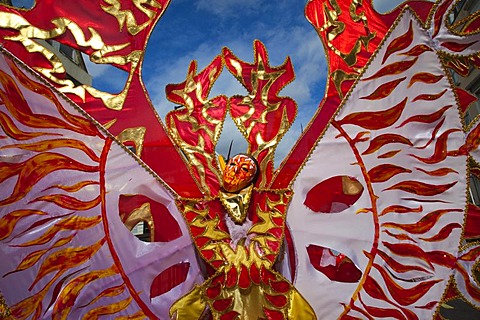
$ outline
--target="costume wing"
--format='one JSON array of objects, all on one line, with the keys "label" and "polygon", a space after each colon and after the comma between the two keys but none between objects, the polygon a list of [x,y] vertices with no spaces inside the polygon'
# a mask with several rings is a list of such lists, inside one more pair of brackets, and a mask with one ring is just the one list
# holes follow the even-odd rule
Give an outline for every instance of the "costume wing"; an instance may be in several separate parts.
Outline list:
[{"label": "costume wing", "polygon": [[[459,32],[446,19],[456,5],[451,1],[440,1],[433,8],[425,23],[412,8],[406,8],[397,18],[376,47],[373,29],[368,29],[379,15],[370,14],[369,2],[349,12],[333,5],[325,5],[322,13],[310,11],[310,19],[326,32],[326,44],[329,54],[340,60],[346,58],[335,46],[335,38],[351,27],[367,31],[375,48],[363,68],[351,73],[352,84],[335,111],[328,117],[324,128],[293,183],[294,196],[287,215],[287,221],[291,230],[291,250],[287,251],[290,258],[284,266],[292,273],[293,283],[311,304],[320,319],[352,319],[385,317],[403,319],[428,319],[436,316],[442,302],[458,296],[452,288],[456,287],[464,299],[477,306],[480,302],[480,289],[471,277],[479,260],[478,245],[464,239],[479,237],[478,228],[471,225],[476,209],[467,196],[470,178],[474,170],[468,169],[472,163],[477,167],[478,141],[478,118],[468,125],[464,122],[463,115],[474,98],[456,86],[449,68],[478,65],[480,38],[479,29]],[[328,96],[317,118],[327,115],[332,104]],[[462,22],[469,26],[478,19],[474,15]],[[362,24],[352,21],[363,12]],[[366,53],[363,42],[359,55]],[[342,68],[330,70],[330,76]],[[352,18],[350,25],[341,21]]]},{"label": "costume wing", "polygon": [[[0,287],[14,319],[56,317],[80,319],[103,315],[139,318],[167,318],[170,305],[201,279],[191,240],[181,215],[175,205],[174,193],[152,172],[144,168],[139,160],[129,153],[104,129],[76,105],[39,79],[38,75],[25,71],[25,67],[3,51],[0,60],[1,132],[0,137],[1,163],[0,211],[1,267]],[[151,226],[163,231],[152,244],[140,241],[123,225],[119,212],[131,217],[136,216],[153,222]]]},{"label": "costume wing", "polygon": [[[197,196],[200,192],[192,177],[150,104],[140,77],[140,66],[147,39],[155,23],[168,5],[168,1],[108,1],[104,3],[88,1],[70,3],[44,0],[39,2],[29,11],[0,6],[0,32],[3,39],[0,60],[0,253],[2,261],[0,268],[0,289],[14,319],[68,318],[89,319],[104,315],[110,317],[166,319],[171,304],[191,289],[201,278],[191,239],[183,219],[175,204],[176,196]],[[105,93],[87,85],[76,85],[66,77],[64,64],[45,43],[54,40],[84,51],[97,63],[111,64],[128,72],[129,77],[124,89],[116,94]],[[154,243],[143,243],[132,235],[125,225],[131,228],[139,221],[148,222]],[[118,142],[131,147],[135,156]]]}]

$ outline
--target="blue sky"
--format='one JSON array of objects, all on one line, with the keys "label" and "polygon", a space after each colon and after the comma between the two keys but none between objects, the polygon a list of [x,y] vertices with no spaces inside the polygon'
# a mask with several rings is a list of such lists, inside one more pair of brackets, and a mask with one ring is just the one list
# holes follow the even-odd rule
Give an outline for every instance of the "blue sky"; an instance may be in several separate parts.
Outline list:
[{"label": "blue sky", "polygon": [[[176,83],[184,81],[190,60],[198,60],[198,70],[203,69],[221,50],[225,46],[229,48],[241,59],[248,62],[253,62],[253,41],[258,38],[266,45],[271,65],[276,66],[282,64],[287,56],[291,57],[297,79],[279,94],[292,97],[298,103],[298,112],[297,119],[277,150],[277,164],[288,152],[314,113],[324,94],[327,69],[324,56],[324,50],[316,33],[304,16],[304,8],[306,0],[172,0],[167,10],[156,26],[147,48],[143,69],[143,78],[152,101],[162,119],[174,105],[165,99],[165,86],[169,83]],[[109,67],[95,65],[87,61],[87,67],[94,78],[94,86],[110,92],[117,92],[122,89],[126,79],[126,74]],[[228,96],[247,93],[242,87],[225,69],[211,91],[211,98],[222,93]],[[227,122],[216,150],[224,154],[231,140],[234,140],[234,152],[244,152],[246,147],[244,140],[231,122]],[[380,13],[388,11],[403,1],[399,0],[374,0],[374,5]],[[33,0],[13,0],[15,5],[29,7],[33,5]]]}]

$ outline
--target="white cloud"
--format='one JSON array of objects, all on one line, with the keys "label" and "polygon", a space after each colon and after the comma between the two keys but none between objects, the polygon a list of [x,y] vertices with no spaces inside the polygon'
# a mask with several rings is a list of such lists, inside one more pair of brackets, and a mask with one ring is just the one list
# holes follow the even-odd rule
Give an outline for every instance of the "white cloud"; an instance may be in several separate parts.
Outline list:
[{"label": "white cloud", "polygon": [[227,116],[226,120],[224,123],[224,127],[216,149],[217,153],[227,157],[230,144],[233,141],[231,154],[232,156],[239,153],[245,153],[247,150],[247,143],[246,141],[234,123],[232,119]]},{"label": "white cloud", "polygon": [[[169,61],[160,63],[156,65],[143,66],[146,85],[148,89],[150,97],[157,111],[163,119],[167,112],[171,110],[174,105],[166,99],[165,88],[167,84],[178,83],[185,81],[190,63],[193,59],[197,61],[197,72],[199,72],[207,66],[217,55],[221,53],[220,49],[204,43],[197,48],[194,52],[187,53],[182,56],[177,56]],[[210,97],[212,97],[219,94],[219,92],[212,90]],[[228,88],[229,84],[223,80],[224,83],[223,87]],[[155,69],[155,72],[152,72],[151,68]],[[231,85],[235,82],[230,80]]]},{"label": "white cloud", "polygon": [[[155,75],[148,80],[147,85],[152,102],[163,121],[167,113],[173,109],[174,104],[167,100],[165,94],[165,86],[170,83],[180,83],[185,80],[190,62],[194,59],[198,61],[197,72],[199,72],[207,66],[221,51],[213,46],[206,44],[201,44],[196,51],[177,58],[173,63],[163,67],[159,66]],[[217,152],[227,156],[229,146],[231,141],[233,141],[232,154],[245,152],[247,145],[243,137],[231,119],[227,116],[227,120],[225,121],[221,136],[217,146]],[[224,68],[224,70],[215,83],[210,94],[210,98],[220,95],[232,96],[236,94],[246,94],[247,92],[235,78]],[[241,51],[251,51],[251,44],[245,44]],[[239,47],[239,42],[234,47]]]}]

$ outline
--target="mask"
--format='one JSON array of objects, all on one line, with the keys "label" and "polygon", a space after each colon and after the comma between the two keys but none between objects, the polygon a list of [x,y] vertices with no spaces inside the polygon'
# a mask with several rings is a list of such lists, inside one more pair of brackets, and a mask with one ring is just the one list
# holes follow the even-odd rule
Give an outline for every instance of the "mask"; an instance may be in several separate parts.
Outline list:
[{"label": "mask", "polygon": [[255,160],[249,156],[241,154],[239,154],[230,159],[227,164],[224,170],[223,175],[223,187],[225,191],[230,192],[237,192],[241,190],[251,184],[257,172],[257,166]]}]

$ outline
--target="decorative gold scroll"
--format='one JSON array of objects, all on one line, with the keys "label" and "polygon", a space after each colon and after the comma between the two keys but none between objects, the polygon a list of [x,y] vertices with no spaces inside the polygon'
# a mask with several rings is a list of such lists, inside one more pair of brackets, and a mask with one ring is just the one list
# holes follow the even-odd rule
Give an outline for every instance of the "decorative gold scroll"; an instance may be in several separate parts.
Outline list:
[{"label": "decorative gold scroll", "polygon": [[[119,51],[129,46],[129,42],[115,45],[106,45],[101,36],[94,28],[90,27],[88,29],[91,35],[88,40],[80,27],[75,22],[65,18],[57,18],[50,21],[57,27],[49,30],[43,30],[32,25],[25,19],[19,15],[8,12],[0,12],[0,28],[6,28],[17,30],[18,34],[10,37],[6,37],[7,40],[16,41],[22,44],[29,53],[41,53],[50,63],[52,68],[36,68],[42,75],[61,86],[59,90],[64,93],[68,93],[75,94],[83,100],[85,99],[85,90],[93,96],[102,100],[107,108],[114,110],[121,110],[132,79],[133,73],[137,67],[142,56],[142,51],[133,51],[126,55],[110,55],[111,53]],[[77,86],[70,80],[57,78],[54,74],[60,74],[65,73],[65,67],[59,58],[52,52],[40,44],[35,39],[47,40],[56,38],[70,31],[79,46],[95,49],[90,58],[94,62],[100,64],[111,64],[124,65],[131,63],[130,74],[125,87],[120,94],[115,95],[104,92],[87,85]]]},{"label": "decorative gold scroll", "polygon": [[246,218],[249,206],[252,193],[253,185],[250,186],[242,190],[237,194],[234,194],[220,191],[220,200],[225,209],[227,213],[233,221],[240,224],[244,222]]},{"label": "decorative gold scroll", "polygon": [[161,9],[162,5],[154,0],[132,0],[132,2],[135,6],[137,8],[146,15],[149,19],[141,25],[138,24],[133,13],[129,10],[121,10],[121,3],[117,0],[103,0],[111,6],[102,6],[102,9],[107,13],[115,17],[119,23],[120,31],[126,23],[128,32],[133,35],[135,35],[144,30],[147,26],[151,24],[155,16],[155,12],[151,10],[144,6],[145,4],[151,7]]},{"label": "decorative gold scroll", "polygon": [[337,69],[336,71],[332,73],[331,78],[340,97],[342,100],[344,97],[341,87],[345,80],[346,81],[350,80],[353,81],[357,79],[358,75],[357,73],[347,73],[341,69]]},{"label": "decorative gold scroll", "polygon": [[325,23],[320,30],[321,32],[325,31],[326,33],[327,47],[346,62],[348,66],[353,67],[357,62],[357,57],[361,50],[362,45],[368,50],[369,42],[375,38],[376,34],[375,32],[371,33],[368,27],[368,20],[364,12],[357,13],[358,8],[362,6],[362,0],[353,0],[350,6],[349,11],[351,18],[354,22],[362,22],[366,32],[366,36],[360,36],[355,42],[355,44],[350,52],[345,53],[340,50],[332,43],[345,29],[345,23],[340,21],[339,20],[339,16],[343,13],[336,0],[330,0],[330,4],[335,9],[331,10],[328,8],[326,3],[324,4],[325,12]]},{"label": "decorative gold scroll", "polygon": [[128,128],[122,131],[117,137],[118,140],[122,143],[129,142],[133,142],[135,145],[135,154],[140,158],[143,148],[146,131],[146,127],[135,127],[133,128]]},{"label": "decorative gold scroll", "polygon": [[4,299],[3,295],[0,292],[0,318],[3,319],[11,319],[11,312],[9,308]]},{"label": "decorative gold scroll", "polygon": [[153,242],[154,232],[155,228],[153,219],[151,211],[150,203],[146,202],[139,207],[135,209],[129,214],[127,218],[124,222],[124,225],[131,231],[138,223],[142,221],[146,223],[149,227],[150,231],[150,241]]}]

